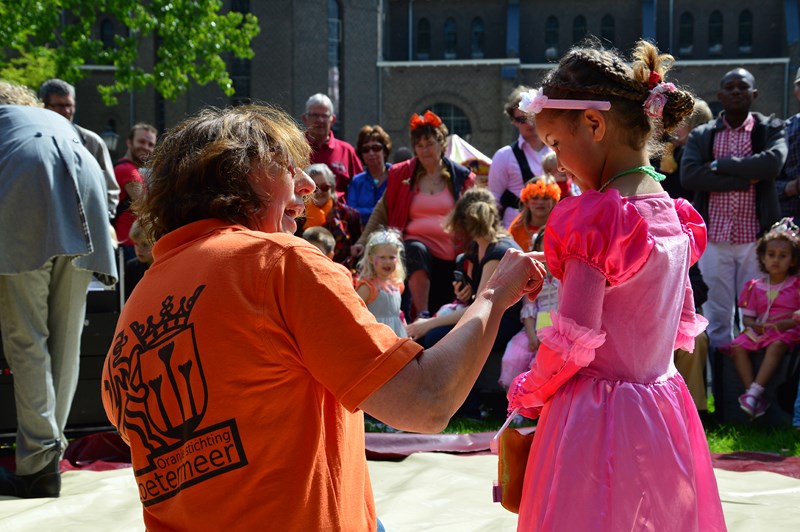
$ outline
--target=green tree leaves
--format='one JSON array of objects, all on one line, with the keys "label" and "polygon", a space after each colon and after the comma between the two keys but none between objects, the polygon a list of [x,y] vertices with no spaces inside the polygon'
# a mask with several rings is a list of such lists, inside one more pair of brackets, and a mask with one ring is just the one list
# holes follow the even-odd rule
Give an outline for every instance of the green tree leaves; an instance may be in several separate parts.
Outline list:
[{"label": "green tree leaves", "polygon": [[[260,30],[255,15],[235,12],[222,13],[222,2],[218,0],[151,0],[147,3],[136,0],[0,0],[0,77],[35,87],[46,79],[57,76],[73,83],[88,73],[87,65],[113,66],[114,78],[111,84],[97,87],[106,104],[113,105],[120,93],[141,89],[151,84],[166,99],[174,99],[189,88],[193,82],[202,85],[214,82],[229,96],[234,92],[225,59],[231,55],[240,58],[251,58],[253,54],[250,43]],[[103,24],[115,31],[104,40],[101,30]]]}]

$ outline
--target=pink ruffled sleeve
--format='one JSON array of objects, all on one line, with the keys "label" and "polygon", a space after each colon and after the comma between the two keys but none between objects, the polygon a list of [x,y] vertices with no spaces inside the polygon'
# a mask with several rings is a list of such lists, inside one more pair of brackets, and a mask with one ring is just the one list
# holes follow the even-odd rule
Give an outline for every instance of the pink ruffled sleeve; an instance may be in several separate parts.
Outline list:
[{"label": "pink ruffled sleeve", "polygon": [[693,207],[689,202],[682,198],[678,198],[674,200],[676,210],[684,233],[689,237],[691,256],[691,265],[695,264],[707,247],[707,233],[705,224],[701,216]]},{"label": "pink ruffled sleeve", "polygon": [[538,331],[541,341],[535,363],[531,370],[516,377],[509,388],[509,410],[520,408],[521,414],[532,419],[538,417],[541,408],[554,392],[582,368],[588,366],[595,358],[595,350],[605,342],[605,333],[581,326],[574,321],[556,312],[552,312],[552,326],[543,328]]},{"label": "pink ruffled sleeve", "polygon": [[646,262],[655,243],[649,232],[649,226],[633,205],[621,197],[615,189],[604,193],[588,191],[579,196],[566,198],[560,202],[550,215],[544,236],[544,250],[550,270],[555,277],[563,280],[565,264],[569,259],[577,259],[602,273],[609,285],[616,286],[637,273]]},{"label": "pink ruffled sleeve", "polygon": [[[675,206],[682,229],[689,239],[690,259],[690,264],[695,264],[706,248],[707,242],[706,227],[702,218],[689,202],[680,197],[674,200]],[[695,313],[694,298],[690,283],[687,282],[685,291],[682,311],[675,342],[674,349],[683,349],[689,352],[694,352],[695,338],[706,329],[708,322],[704,317]]]}]

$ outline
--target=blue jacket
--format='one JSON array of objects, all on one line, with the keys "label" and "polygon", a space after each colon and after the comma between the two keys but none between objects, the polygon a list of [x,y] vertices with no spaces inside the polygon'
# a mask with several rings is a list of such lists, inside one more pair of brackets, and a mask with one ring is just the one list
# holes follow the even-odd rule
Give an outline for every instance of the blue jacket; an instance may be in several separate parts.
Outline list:
[{"label": "blue jacket", "polygon": [[[346,199],[348,205],[356,209],[360,215],[362,226],[366,224],[376,204],[386,189],[387,179],[380,186],[376,186],[374,178],[368,169],[354,176],[347,190]],[[390,164],[386,163],[386,168],[390,168]]]}]

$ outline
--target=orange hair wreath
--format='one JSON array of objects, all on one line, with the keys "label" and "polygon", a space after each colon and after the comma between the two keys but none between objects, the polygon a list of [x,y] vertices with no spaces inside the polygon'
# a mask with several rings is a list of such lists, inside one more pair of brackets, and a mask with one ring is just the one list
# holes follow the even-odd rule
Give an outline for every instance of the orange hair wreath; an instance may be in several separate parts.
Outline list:
[{"label": "orange hair wreath", "polygon": [[520,197],[522,202],[526,203],[531,199],[537,197],[550,197],[556,202],[560,201],[561,194],[561,190],[557,183],[545,181],[543,178],[535,181],[530,182],[522,189]]},{"label": "orange hair wreath", "polygon": [[436,114],[429,110],[428,110],[421,116],[415,113],[410,120],[410,127],[412,131],[422,126],[427,125],[437,128],[442,124],[442,120]]}]

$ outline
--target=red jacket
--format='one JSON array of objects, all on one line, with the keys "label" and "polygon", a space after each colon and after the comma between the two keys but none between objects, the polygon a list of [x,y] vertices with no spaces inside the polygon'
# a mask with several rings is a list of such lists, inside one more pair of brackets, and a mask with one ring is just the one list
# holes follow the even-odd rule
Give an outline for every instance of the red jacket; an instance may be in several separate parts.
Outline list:
[{"label": "red jacket", "polygon": [[[388,225],[403,231],[407,225],[409,211],[412,199],[415,193],[414,188],[414,175],[418,161],[417,157],[395,164],[390,167],[387,182],[387,186],[385,199],[388,217]],[[469,169],[443,157],[443,162],[448,168],[453,180],[453,196],[456,201],[464,191],[474,186],[476,176]]]}]

